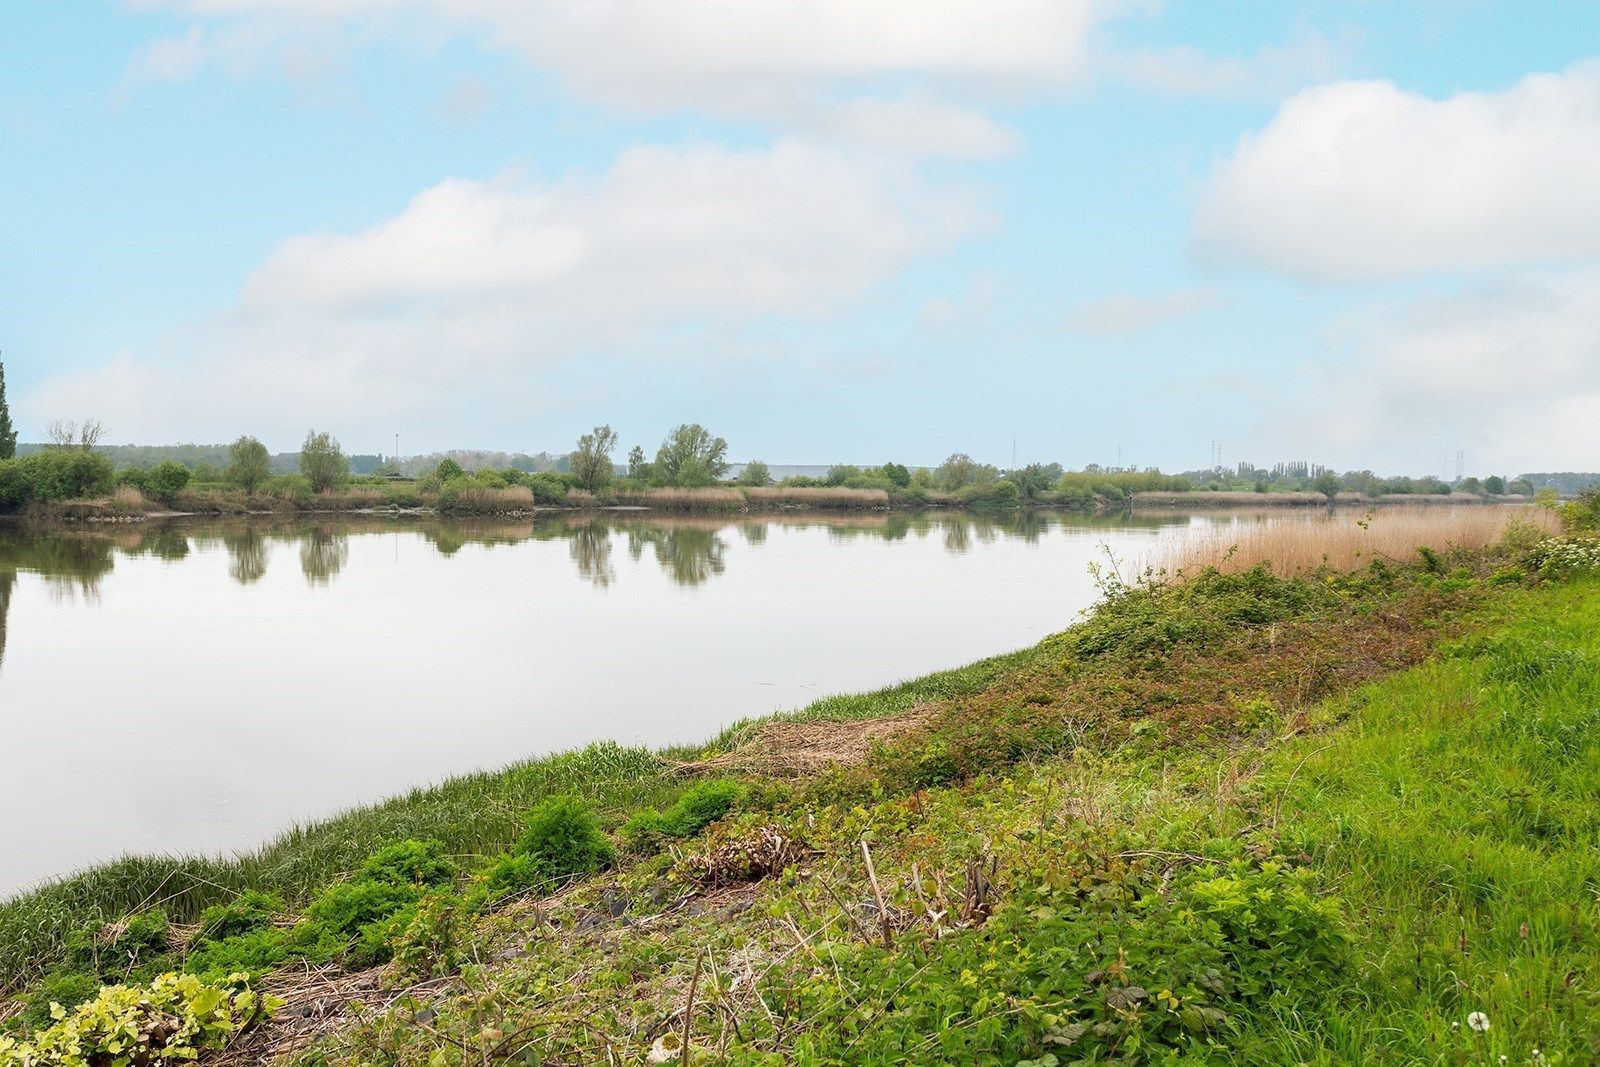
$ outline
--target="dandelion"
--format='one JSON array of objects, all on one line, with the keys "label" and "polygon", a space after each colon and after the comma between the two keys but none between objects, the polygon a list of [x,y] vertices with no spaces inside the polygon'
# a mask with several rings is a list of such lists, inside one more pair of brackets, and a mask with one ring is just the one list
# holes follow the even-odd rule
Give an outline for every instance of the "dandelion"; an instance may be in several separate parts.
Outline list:
[{"label": "dandelion", "polygon": [[1488,1031],[1491,1025],[1489,1018],[1484,1012],[1478,1011],[1474,1011],[1468,1015],[1467,1020],[1468,1026],[1474,1031],[1480,1033]]}]

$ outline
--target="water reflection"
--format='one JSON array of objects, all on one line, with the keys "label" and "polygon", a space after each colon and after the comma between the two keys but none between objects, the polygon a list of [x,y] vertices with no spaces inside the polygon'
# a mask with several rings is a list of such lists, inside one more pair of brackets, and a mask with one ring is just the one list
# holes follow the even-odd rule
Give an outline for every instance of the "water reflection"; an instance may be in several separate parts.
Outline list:
[{"label": "water reflection", "polygon": [[328,586],[349,560],[349,538],[344,532],[336,532],[331,526],[318,525],[306,532],[300,544],[301,570],[310,586]]},{"label": "water reflection", "polygon": [[830,540],[900,541],[909,537],[939,539],[948,553],[962,554],[1002,538],[1033,544],[1051,528],[1155,529],[1172,523],[1172,517],[1084,516],[1033,511],[993,517],[957,514],[788,515],[770,518],[675,517],[621,512],[598,515],[557,515],[535,520],[462,522],[433,518],[390,520],[359,518],[316,521],[258,518],[117,527],[108,531],[38,530],[16,525],[0,526],[0,616],[8,608],[18,573],[41,575],[56,595],[94,598],[119,556],[178,562],[219,549],[227,555],[229,576],[241,586],[257,583],[267,576],[275,543],[298,552],[302,576],[310,587],[329,587],[349,563],[351,538],[385,534],[420,537],[449,559],[470,546],[514,545],[532,541],[567,541],[572,567],[595,589],[606,590],[619,580],[613,552],[622,545],[631,559],[652,558],[673,584],[693,587],[712,581],[727,572],[728,537],[735,536],[753,549],[764,547],[775,529],[824,530]]},{"label": "water reflection", "polygon": [[[124,853],[247,848],[289,825],[403,792],[426,782],[600,739],[655,745],[694,742],[739,719],[802,706],[827,693],[865,690],[1030,644],[1068,624],[1097,595],[1086,568],[1106,543],[1125,555],[1146,551],[1183,516],[1154,519],[896,514],[670,517],[621,510],[490,522],[413,519],[252,517],[43,530],[0,524],[0,712],[7,730],[1,787],[0,897],[21,884]],[[53,813],[45,829],[22,817],[37,810]]]},{"label": "water reflection", "polygon": [[241,585],[253,584],[265,576],[270,555],[270,546],[267,538],[261,530],[253,526],[246,526],[223,534],[222,541],[229,556],[229,572],[233,580]]}]

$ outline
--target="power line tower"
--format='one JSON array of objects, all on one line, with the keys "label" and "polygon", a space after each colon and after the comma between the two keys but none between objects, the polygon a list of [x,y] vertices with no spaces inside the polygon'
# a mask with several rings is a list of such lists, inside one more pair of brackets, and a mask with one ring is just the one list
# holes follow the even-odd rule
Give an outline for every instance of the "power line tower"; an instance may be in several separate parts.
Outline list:
[{"label": "power line tower", "polygon": [[1455,479],[1458,483],[1464,479],[1464,449],[1458,449],[1456,455],[1456,460]]}]

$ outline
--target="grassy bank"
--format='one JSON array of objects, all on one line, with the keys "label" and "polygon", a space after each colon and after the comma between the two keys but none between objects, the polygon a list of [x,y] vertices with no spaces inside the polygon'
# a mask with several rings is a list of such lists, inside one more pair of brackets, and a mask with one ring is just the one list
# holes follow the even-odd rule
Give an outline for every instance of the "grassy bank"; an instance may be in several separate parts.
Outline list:
[{"label": "grassy bank", "polygon": [[[289,1013],[247,1039],[239,1055],[257,1059],[316,1040],[314,1059],[343,1063],[636,1063],[689,1034],[698,1061],[749,1064],[1170,1062],[1470,1062],[1593,1061],[1600,1027],[1595,796],[1600,697],[1600,587],[1581,561],[1541,573],[1541,562],[1578,556],[1516,546],[1283,579],[1262,568],[1143,588],[1110,583],[1108,602],[1081,624],[1033,648],[881,692],[821,701],[794,718],[742,724],[706,745],[661,753],[607,746],[462,779],[298,831],[239,861],[139,859],[112,864],[0,906],[0,969],[17,993],[58,978],[85,931],[158,907],[176,924],[252,889],[277,893],[285,917],[311,911],[376,849],[412,838],[438,840],[454,874],[440,888],[452,921],[409,919],[400,961],[379,972],[279,970],[262,980],[282,993],[347,1007],[314,1019]],[[550,883],[495,906],[476,891],[526,834],[525,811],[563,794],[586,801],[616,854],[614,869],[550,894]],[[705,782],[730,783],[733,811],[702,832],[673,805]],[[184,964],[166,950],[155,960],[109,961],[98,980]]]}]

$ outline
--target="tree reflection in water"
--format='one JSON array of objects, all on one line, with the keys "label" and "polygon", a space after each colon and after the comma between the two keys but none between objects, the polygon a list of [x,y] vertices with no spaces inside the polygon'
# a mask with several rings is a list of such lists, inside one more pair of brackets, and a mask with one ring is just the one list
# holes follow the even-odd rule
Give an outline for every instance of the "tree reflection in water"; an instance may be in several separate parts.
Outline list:
[{"label": "tree reflection in water", "polygon": [[608,588],[617,577],[611,559],[612,543],[609,527],[602,521],[595,521],[574,527],[567,533],[570,554],[579,574],[597,588]]},{"label": "tree reflection in water", "polygon": [[240,585],[248,585],[258,581],[265,575],[270,554],[270,544],[259,528],[249,525],[224,533],[222,540],[229,557],[229,572],[232,579]]},{"label": "tree reflection in water", "polygon": [[318,525],[305,532],[300,547],[301,569],[309,585],[326,587],[343,568],[349,560],[349,536],[324,525]]}]

